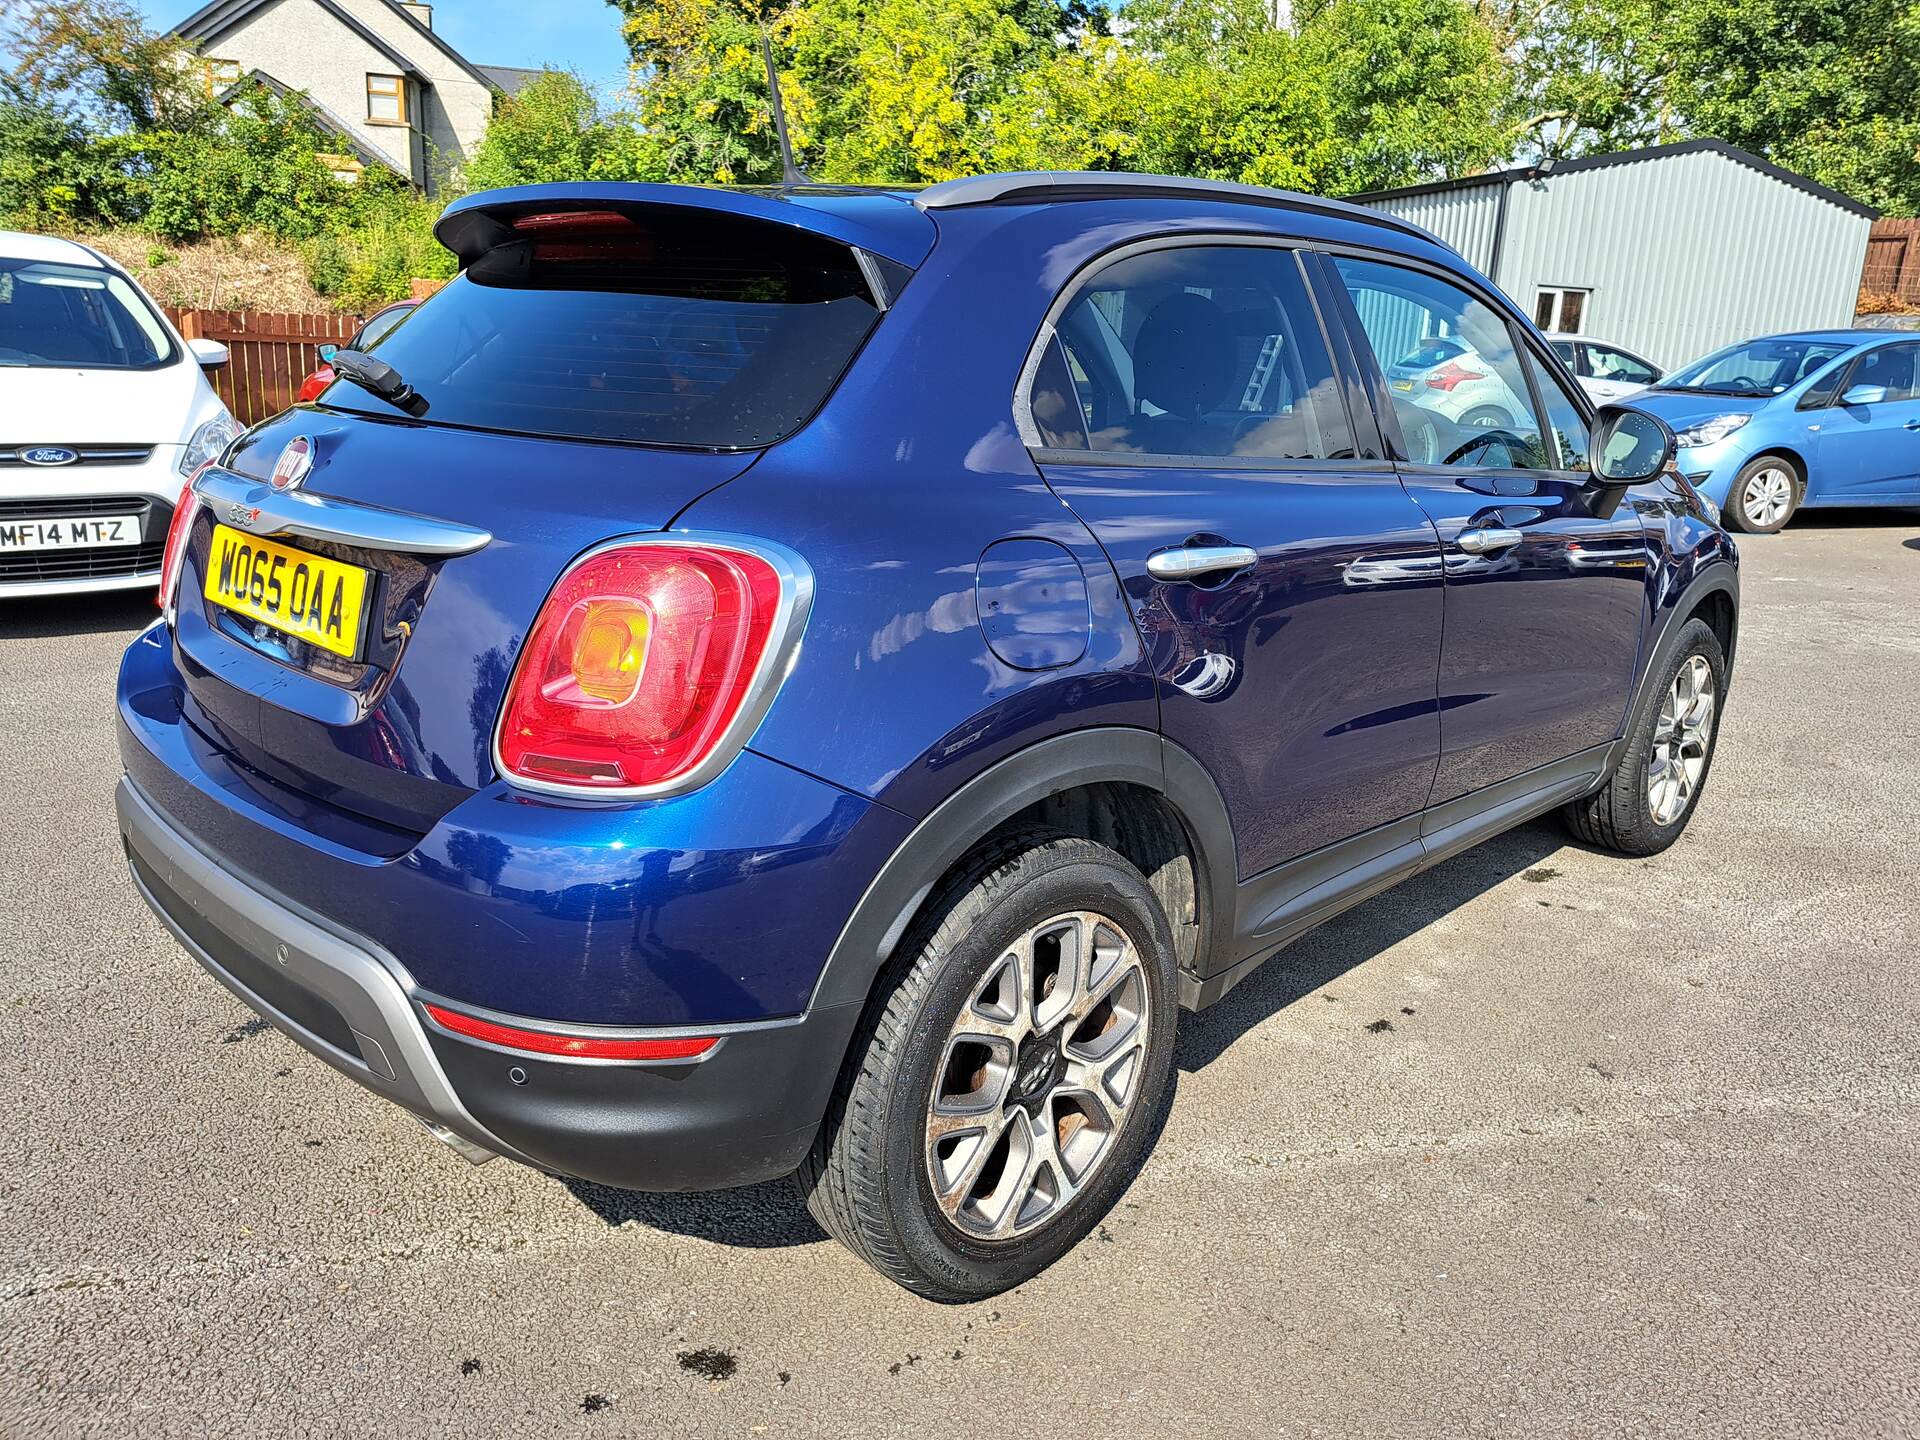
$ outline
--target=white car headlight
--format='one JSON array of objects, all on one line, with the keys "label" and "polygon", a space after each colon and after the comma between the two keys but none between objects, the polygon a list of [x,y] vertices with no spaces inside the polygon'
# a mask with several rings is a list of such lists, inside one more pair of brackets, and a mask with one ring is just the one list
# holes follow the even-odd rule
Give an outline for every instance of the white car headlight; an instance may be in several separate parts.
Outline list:
[{"label": "white car headlight", "polygon": [[217,458],[229,443],[241,433],[240,427],[224,409],[198,427],[182,450],[177,466],[178,471],[183,475],[190,475],[202,465]]},{"label": "white car headlight", "polygon": [[1745,412],[1717,416],[1690,426],[1678,432],[1676,436],[1676,443],[1679,448],[1702,447],[1717,444],[1748,423],[1753,417]]}]

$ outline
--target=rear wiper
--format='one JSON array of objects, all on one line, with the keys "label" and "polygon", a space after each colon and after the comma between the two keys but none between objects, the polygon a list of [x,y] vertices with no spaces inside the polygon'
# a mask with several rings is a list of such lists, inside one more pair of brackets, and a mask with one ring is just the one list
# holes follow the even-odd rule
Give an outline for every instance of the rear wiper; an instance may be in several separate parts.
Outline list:
[{"label": "rear wiper", "polygon": [[348,349],[337,351],[330,362],[335,374],[417,418],[425,414],[430,403],[407,383],[393,366],[366,353]]}]

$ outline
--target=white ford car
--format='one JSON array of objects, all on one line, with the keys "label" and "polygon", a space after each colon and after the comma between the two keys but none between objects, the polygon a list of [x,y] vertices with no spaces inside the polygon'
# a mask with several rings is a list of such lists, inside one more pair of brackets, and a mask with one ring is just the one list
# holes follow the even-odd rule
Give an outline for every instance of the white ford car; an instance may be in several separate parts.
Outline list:
[{"label": "white ford car", "polygon": [[0,597],[156,587],[172,512],[190,474],[220,453],[239,429],[202,372],[228,359],[227,348],[209,340],[185,341],[135,281],[113,262],[81,243],[0,230]]}]

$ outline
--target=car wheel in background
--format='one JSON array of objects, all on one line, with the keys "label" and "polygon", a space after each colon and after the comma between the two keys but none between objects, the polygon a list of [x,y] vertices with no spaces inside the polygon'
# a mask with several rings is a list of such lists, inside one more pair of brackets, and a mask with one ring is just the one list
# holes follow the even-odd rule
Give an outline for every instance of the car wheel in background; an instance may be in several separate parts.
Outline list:
[{"label": "car wheel in background", "polygon": [[1177,1004],[1171,932],[1141,873],[1105,846],[1058,832],[1029,828],[986,846],[942,887],[903,944],[854,1040],[820,1136],[797,1178],[815,1218],[848,1247],[902,1287],[938,1301],[966,1301],[997,1294],[1039,1273],[1086,1235],[1122,1194],[1156,1139],[1168,1098]]},{"label": "car wheel in background", "polygon": [[1665,664],[1651,675],[1637,707],[1628,744],[1613,775],[1599,791],[1565,806],[1562,813],[1572,833],[1585,843],[1636,857],[1662,852],[1679,838],[1696,806],[1712,762],[1726,672],[1724,652],[1711,627],[1695,618],[1683,626]]},{"label": "car wheel in background", "polygon": [[1748,533],[1776,533],[1785,526],[1797,507],[1800,494],[1799,477],[1791,462],[1779,456],[1763,455],[1751,461],[1741,469],[1730,488],[1725,516],[1733,526]]},{"label": "car wheel in background", "polygon": [[1466,412],[1457,423],[1464,429],[1511,429],[1516,422],[1507,411],[1495,406],[1481,406]]}]

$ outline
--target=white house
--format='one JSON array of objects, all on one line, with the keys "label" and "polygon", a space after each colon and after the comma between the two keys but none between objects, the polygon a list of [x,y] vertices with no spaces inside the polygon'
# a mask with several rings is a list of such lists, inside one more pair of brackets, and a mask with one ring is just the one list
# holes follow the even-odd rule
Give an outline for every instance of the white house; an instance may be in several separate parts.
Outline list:
[{"label": "white house", "polygon": [[384,164],[423,189],[433,189],[437,173],[469,156],[484,134],[498,96],[513,93],[541,72],[537,70],[472,64],[434,31],[432,5],[411,0],[214,0],[172,30],[195,45],[223,99],[239,94],[250,82],[263,84],[279,93],[302,92],[319,121],[343,137],[335,172],[350,179],[370,164]]}]

